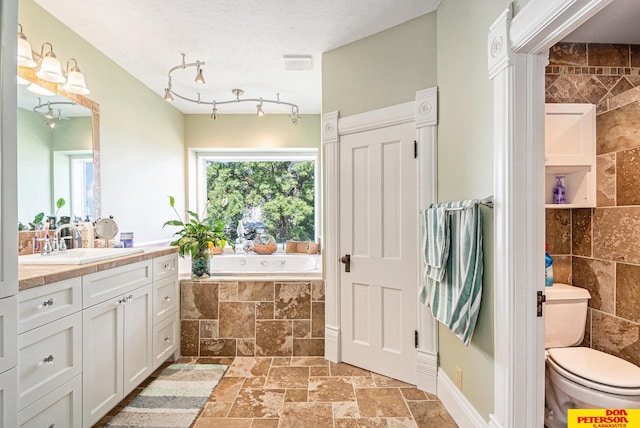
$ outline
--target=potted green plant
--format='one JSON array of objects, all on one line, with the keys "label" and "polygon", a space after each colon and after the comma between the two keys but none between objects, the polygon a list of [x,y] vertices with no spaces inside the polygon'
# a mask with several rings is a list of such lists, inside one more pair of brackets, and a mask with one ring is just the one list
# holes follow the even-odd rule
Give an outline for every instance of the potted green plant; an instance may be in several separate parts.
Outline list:
[{"label": "potted green plant", "polygon": [[199,277],[208,276],[210,267],[211,251],[213,247],[221,247],[224,242],[228,240],[224,232],[226,221],[223,219],[214,219],[206,215],[207,211],[206,205],[202,217],[193,211],[187,210],[188,216],[184,222],[175,207],[175,198],[169,195],[169,202],[177,216],[178,220],[170,220],[164,223],[163,228],[167,225],[181,227],[174,235],[178,238],[170,244],[179,247],[179,255],[184,258],[185,254],[191,254],[192,264],[192,276]]}]

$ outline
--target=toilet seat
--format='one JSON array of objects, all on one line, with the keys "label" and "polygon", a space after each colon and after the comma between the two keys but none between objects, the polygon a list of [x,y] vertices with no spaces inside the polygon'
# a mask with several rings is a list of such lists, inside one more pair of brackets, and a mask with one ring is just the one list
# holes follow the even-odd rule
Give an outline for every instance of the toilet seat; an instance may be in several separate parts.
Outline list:
[{"label": "toilet seat", "polygon": [[580,385],[602,392],[626,396],[640,396],[640,367],[612,355],[586,347],[569,347],[567,348],[554,348],[547,350],[547,361],[554,370],[566,378]]}]

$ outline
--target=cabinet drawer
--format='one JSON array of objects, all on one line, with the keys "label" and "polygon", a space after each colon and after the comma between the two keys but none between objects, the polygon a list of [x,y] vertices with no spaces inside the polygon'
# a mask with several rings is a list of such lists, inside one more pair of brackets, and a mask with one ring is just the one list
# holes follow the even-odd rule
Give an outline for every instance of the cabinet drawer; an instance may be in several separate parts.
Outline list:
[{"label": "cabinet drawer", "polygon": [[179,295],[179,283],[178,278],[175,274],[174,276],[164,279],[154,283],[153,318],[154,316],[153,322],[154,324],[178,311]]},{"label": "cabinet drawer", "polygon": [[30,428],[57,427],[72,428],[81,427],[82,417],[82,408],[81,391],[82,385],[81,376],[76,376],[71,380],[36,402],[18,413],[18,423],[20,428]]},{"label": "cabinet drawer", "polygon": [[12,428],[17,426],[17,414],[16,410],[17,406],[16,398],[17,384],[17,369],[13,367],[13,369],[0,373],[0,428]]},{"label": "cabinet drawer", "polygon": [[90,274],[83,276],[83,309],[130,291],[147,284],[151,282],[152,278],[152,265],[151,260],[148,260]]},{"label": "cabinet drawer", "polygon": [[158,257],[153,259],[153,280],[156,281],[174,275],[178,275],[178,257],[177,253]]},{"label": "cabinet drawer", "polygon": [[82,278],[78,277],[22,291],[18,294],[18,334],[61,318],[81,310],[82,304],[81,291],[82,293]]},{"label": "cabinet drawer", "polygon": [[18,408],[21,409],[31,404],[46,394],[51,392],[75,376],[81,373],[82,367],[82,316],[79,312],[19,335],[18,340],[18,353],[19,357],[18,372]]},{"label": "cabinet drawer", "polygon": [[179,317],[177,311],[176,313],[153,327],[153,335],[154,339],[153,344],[153,353],[154,357],[153,366],[153,370],[155,370],[177,350],[179,342]]},{"label": "cabinet drawer", "polygon": [[8,298],[0,299],[0,373],[16,365],[17,359],[17,296],[13,296]]}]

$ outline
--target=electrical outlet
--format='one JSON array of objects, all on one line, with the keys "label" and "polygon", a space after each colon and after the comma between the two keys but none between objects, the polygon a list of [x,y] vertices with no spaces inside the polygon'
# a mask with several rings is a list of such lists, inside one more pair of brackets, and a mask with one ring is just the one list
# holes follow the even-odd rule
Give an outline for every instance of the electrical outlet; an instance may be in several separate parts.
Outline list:
[{"label": "electrical outlet", "polygon": [[462,388],[462,369],[456,365],[455,384],[461,391]]}]

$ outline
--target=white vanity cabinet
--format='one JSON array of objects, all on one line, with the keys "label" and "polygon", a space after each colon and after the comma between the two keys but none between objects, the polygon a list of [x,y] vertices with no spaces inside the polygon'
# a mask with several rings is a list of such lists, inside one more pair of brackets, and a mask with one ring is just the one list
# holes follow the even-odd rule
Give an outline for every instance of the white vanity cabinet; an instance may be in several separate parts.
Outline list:
[{"label": "white vanity cabinet", "polygon": [[[595,207],[596,201],[596,134],[595,105],[591,104],[550,103],[545,105],[545,202],[547,208],[568,208]],[[552,204],[553,189],[556,185],[556,176],[563,176],[563,184],[566,190],[566,204]]]},{"label": "white vanity cabinet", "polygon": [[90,427],[120,402],[123,398],[152,373],[153,356],[152,333],[152,261],[149,260],[83,276],[83,298],[85,305],[83,312],[83,414],[83,426]]},{"label": "white vanity cabinet", "polygon": [[155,258],[153,265],[154,290],[153,311],[153,369],[156,369],[173,354],[177,351],[179,344],[179,291],[178,268],[178,257],[176,253]]}]

